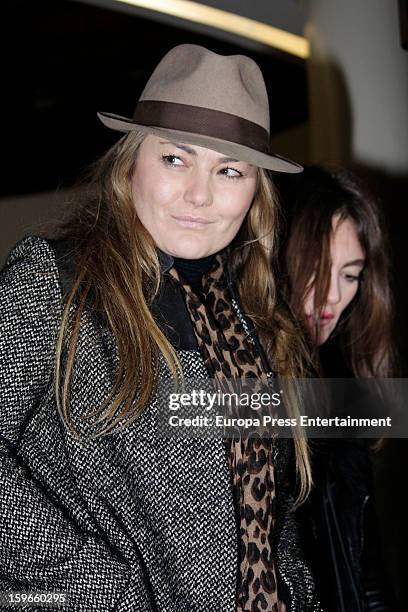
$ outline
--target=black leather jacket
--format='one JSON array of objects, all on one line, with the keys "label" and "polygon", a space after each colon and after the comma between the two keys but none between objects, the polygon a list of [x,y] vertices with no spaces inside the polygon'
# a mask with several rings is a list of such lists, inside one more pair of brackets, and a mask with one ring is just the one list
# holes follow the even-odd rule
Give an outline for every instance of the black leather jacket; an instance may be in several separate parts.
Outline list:
[{"label": "black leather jacket", "polygon": [[377,519],[374,503],[371,461],[368,449],[369,440],[343,439],[321,439],[310,441],[314,450],[313,465],[315,486],[308,501],[300,511],[303,516],[304,535],[310,554],[315,575],[323,606],[330,612],[389,612],[397,609],[383,565]]},{"label": "black leather jacket", "polygon": [[[383,561],[380,532],[375,507],[373,473],[369,447],[372,439],[344,439],[317,439],[311,440],[313,470],[315,486],[304,510],[309,516],[309,543],[322,598],[329,612],[389,612],[398,610]],[[339,344],[339,337],[327,341],[318,351],[325,378],[355,379],[353,373],[346,361]],[[351,411],[362,415],[370,409],[371,398],[356,385],[349,384],[341,392],[341,387],[335,386],[334,408],[336,414],[346,415]]]}]

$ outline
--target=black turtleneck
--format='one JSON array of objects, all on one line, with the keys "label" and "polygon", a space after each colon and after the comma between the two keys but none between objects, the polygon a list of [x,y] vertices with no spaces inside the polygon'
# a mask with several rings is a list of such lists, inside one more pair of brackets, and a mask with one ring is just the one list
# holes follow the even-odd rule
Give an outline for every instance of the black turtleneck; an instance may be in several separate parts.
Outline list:
[{"label": "black turtleneck", "polygon": [[201,280],[205,273],[209,271],[213,263],[215,255],[214,254],[198,259],[187,259],[174,257],[174,266],[183,278],[183,279],[189,283],[194,291],[201,290]]}]

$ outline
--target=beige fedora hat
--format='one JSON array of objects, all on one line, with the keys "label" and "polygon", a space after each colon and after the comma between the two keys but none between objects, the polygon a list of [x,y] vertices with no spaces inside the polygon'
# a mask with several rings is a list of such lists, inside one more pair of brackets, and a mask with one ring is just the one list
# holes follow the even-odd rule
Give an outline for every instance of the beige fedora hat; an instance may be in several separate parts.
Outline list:
[{"label": "beige fedora hat", "polygon": [[256,62],[244,55],[220,55],[196,44],[182,44],[171,49],[158,64],[147,83],[137,103],[133,117],[129,118],[106,112],[99,112],[98,117],[109,128],[124,132],[136,130],[164,137],[175,142],[202,146],[263,168],[281,172],[294,173],[302,171],[302,166],[270,151],[270,122],[268,96],[261,71]]}]

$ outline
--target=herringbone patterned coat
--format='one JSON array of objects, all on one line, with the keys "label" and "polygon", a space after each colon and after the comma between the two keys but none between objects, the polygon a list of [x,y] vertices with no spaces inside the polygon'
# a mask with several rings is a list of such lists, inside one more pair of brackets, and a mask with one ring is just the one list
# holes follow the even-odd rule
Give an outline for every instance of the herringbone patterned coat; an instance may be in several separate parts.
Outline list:
[{"label": "herringbone patterned coat", "polygon": [[[63,283],[53,242],[30,236],[19,243],[12,251],[0,278],[0,590],[61,591],[69,593],[68,604],[54,610],[80,612],[234,612],[238,551],[237,529],[226,450],[222,440],[160,438],[154,435],[156,399],[132,425],[118,433],[93,442],[81,443],[68,433],[57,412],[53,387],[55,343],[63,307]],[[113,336],[89,310],[84,317],[77,351],[71,401],[74,418],[101,403],[111,387],[117,350]],[[286,496],[279,496],[276,540],[279,576],[288,597],[288,612],[314,610],[314,583],[300,547],[296,523]],[[178,350],[186,377],[206,376],[201,354],[188,344]],[[287,463],[290,441],[282,441],[278,477]]]}]

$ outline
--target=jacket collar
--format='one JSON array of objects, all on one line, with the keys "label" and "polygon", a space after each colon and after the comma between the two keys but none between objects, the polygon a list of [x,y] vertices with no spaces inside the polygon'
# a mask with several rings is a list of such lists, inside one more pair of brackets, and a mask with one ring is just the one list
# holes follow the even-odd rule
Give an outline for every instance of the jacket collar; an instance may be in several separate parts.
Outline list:
[{"label": "jacket collar", "polygon": [[174,263],[174,260],[172,256],[166,253],[165,253],[159,249],[157,249],[160,267],[161,274],[163,274],[169,271],[172,267]]}]

